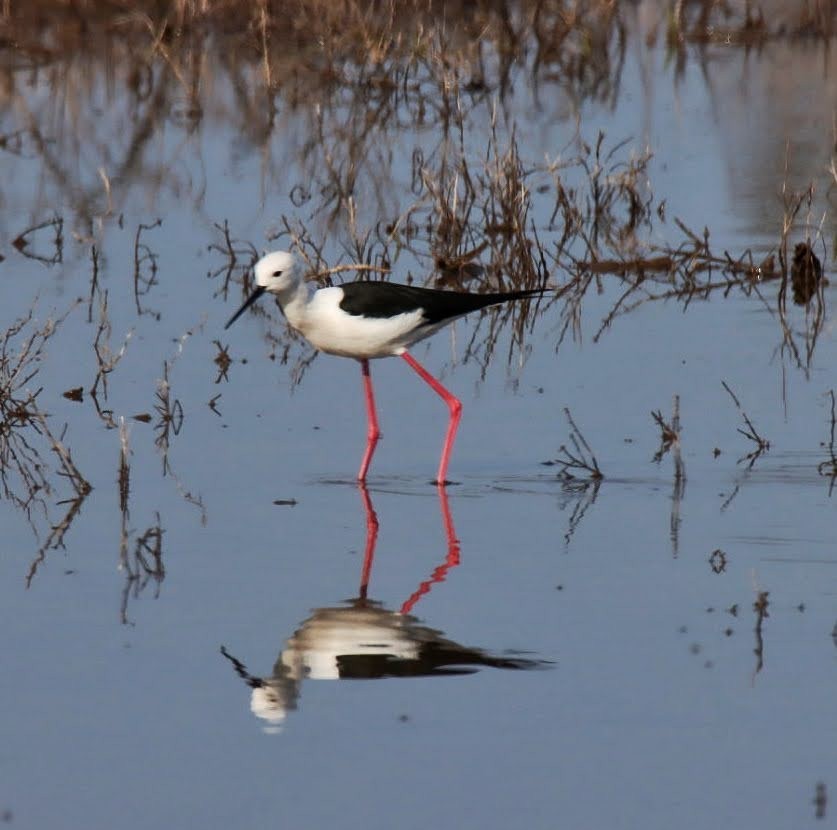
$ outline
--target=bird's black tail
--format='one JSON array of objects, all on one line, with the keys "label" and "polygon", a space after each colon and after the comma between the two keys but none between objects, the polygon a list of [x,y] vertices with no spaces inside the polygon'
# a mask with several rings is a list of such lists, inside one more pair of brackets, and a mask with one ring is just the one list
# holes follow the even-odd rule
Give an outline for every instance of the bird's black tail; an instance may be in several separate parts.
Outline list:
[{"label": "bird's black tail", "polygon": [[431,325],[455,318],[485,307],[542,294],[549,289],[529,289],[506,292],[474,293],[450,291],[383,282],[358,281],[342,285],[343,297],[340,303],[340,309],[349,314],[375,318],[383,318],[421,310],[425,324]]},{"label": "bird's black tail", "polygon": [[422,305],[425,317],[430,325],[450,318],[461,316],[474,311],[494,305],[541,295],[548,289],[525,289],[506,292],[472,293],[463,293],[432,289],[425,289],[429,294],[423,297]]}]

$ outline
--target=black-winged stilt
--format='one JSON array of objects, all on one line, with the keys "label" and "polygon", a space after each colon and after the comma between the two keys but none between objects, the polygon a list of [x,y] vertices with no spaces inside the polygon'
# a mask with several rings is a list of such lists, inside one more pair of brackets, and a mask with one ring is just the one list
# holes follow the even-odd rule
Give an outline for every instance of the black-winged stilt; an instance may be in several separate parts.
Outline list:
[{"label": "black-winged stilt", "polygon": [[267,291],[275,295],[289,324],[318,349],[327,353],[357,359],[361,364],[368,419],[367,444],[357,479],[364,482],[380,435],[369,365],[370,359],[399,355],[447,404],[450,416],[436,480],[436,484],[445,484],[448,465],[463,405],[407,351],[414,344],[430,336],[459,317],[482,308],[544,293],[542,289],[487,293],[454,292],[382,282],[360,281],[337,286],[315,289],[305,279],[303,270],[291,252],[277,251],[264,255],[254,267],[256,288],[226,324],[228,329],[247,308]]}]

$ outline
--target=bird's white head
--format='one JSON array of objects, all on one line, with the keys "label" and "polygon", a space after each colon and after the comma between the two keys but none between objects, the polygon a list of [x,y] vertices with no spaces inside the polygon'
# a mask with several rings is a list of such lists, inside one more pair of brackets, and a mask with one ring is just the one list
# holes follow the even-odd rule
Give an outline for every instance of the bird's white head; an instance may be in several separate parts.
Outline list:
[{"label": "bird's white head", "polygon": [[263,256],[256,264],[254,268],[256,285],[273,293],[280,293],[288,287],[295,284],[300,280],[298,260],[288,251],[274,251]]},{"label": "bird's white head", "polygon": [[288,296],[303,282],[303,274],[297,259],[288,251],[275,251],[265,255],[254,266],[256,288],[226,324],[225,329],[230,327],[241,315],[251,305],[263,294],[268,291],[278,295],[281,304],[283,295]]}]

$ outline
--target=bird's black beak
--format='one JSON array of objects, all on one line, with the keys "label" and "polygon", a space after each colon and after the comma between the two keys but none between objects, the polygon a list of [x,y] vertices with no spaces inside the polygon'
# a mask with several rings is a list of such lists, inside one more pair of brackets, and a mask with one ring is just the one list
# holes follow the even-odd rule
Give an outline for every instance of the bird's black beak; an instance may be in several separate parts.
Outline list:
[{"label": "bird's black beak", "polygon": [[238,310],[234,314],[225,325],[224,330],[228,329],[249,307],[265,293],[266,289],[264,286],[257,286],[253,293],[249,296]]}]

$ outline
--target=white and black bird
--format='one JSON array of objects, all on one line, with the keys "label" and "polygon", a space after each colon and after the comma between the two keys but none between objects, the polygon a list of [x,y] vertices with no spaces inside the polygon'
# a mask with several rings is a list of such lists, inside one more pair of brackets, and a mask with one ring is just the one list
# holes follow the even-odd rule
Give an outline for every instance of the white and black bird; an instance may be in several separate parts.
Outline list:
[{"label": "white and black bird", "polygon": [[357,359],[361,364],[368,419],[367,444],[357,479],[364,482],[380,434],[368,360],[393,356],[401,356],[447,404],[450,414],[449,422],[436,480],[436,484],[445,484],[448,464],[461,414],[462,404],[407,351],[411,346],[435,333],[455,319],[485,307],[542,294],[542,289],[487,293],[454,292],[375,281],[360,281],[318,289],[306,281],[302,266],[290,252],[278,251],[264,255],[254,267],[256,288],[224,327],[229,328],[247,308],[266,292],[275,295],[290,326],[299,332],[316,348],[326,353]]}]

